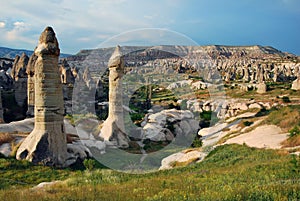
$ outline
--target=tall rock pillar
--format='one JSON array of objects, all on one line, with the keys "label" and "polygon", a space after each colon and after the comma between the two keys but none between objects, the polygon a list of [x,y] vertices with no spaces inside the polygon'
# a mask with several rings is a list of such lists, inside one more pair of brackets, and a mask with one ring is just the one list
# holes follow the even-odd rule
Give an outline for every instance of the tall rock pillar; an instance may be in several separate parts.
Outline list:
[{"label": "tall rock pillar", "polygon": [[30,117],[34,116],[34,107],[35,97],[34,99],[35,93],[35,87],[34,70],[36,61],[38,57],[33,53],[29,59],[29,63],[28,61],[26,72],[28,76],[27,85],[27,103],[28,107],[26,115]]},{"label": "tall rock pillar", "polygon": [[123,147],[128,147],[128,139],[125,133],[124,122],[123,100],[122,85],[122,78],[124,71],[124,60],[122,55],[120,51],[120,47],[117,46],[108,63],[109,71],[109,112],[108,117],[105,121],[101,130],[100,135],[105,141],[113,142],[116,146]]},{"label": "tall rock pillar", "polygon": [[67,156],[67,150],[66,135],[64,131],[63,116],[64,112],[62,88],[58,66],[58,59],[60,52],[57,39],[53,30],[51,27],[47,27],[40,36],[38,45],[35,50],[35,54],[38,58],[35,64],[35,70],[34,74],[35,84],[35,124],[34,129],[21,145],[17,152],[17,159],[25,159],[33,162],[56,167],[64,167]]}]

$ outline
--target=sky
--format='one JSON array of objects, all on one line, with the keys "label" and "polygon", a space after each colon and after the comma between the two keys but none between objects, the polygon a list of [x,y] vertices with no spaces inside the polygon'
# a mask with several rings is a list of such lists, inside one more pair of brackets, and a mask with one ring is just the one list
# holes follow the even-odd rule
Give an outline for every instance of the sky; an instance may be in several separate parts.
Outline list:
[{"label": "sky", "polygon": [[[95,48],[113,44],[118,42],[126,46],[125,37],[129,45],[152,45],[150,41],[154,43],[190,45],[255,45],[272,46],[282,51],[300,55],[300,0],[150,0],[50,0],[46,1],[26,0],[1,0],[0,25],[0,46],[13,48],[33,50],[37,44],[39,36],[46,26],[52,26],[56,33],[60,46],[61,52],[74,54],[83,49]],[[113,41],[112,43],[106,41]]]}]

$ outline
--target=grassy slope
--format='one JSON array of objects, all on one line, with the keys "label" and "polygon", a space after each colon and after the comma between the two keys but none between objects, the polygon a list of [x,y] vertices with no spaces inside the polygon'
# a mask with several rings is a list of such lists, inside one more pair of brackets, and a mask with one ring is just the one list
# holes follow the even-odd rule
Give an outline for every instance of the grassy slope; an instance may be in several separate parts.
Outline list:
[{"label": "grassy slope", "polygon": [[[4,185],[5,189],[0,191],[0,200],[88,200],[140,200],[282,200],[300,200],[300,177],[299,172],[292,171],[291,156],[284,153],[272,150],[265,150],[250,148],[246,146],[236,145],[227,145],[219,147],[210,154],[205,161],[188,167],[165,171],[140,175],[133,175],[102,169],[97,169],[90,172],[87,171],[53,170],[43,167],[34,167],[36,177],[35,182],[30,182],[30,185],[13,184],[18,186],[16,187]],[[39,182],[46,175],[50,175],[63,179],[70,178],[62,184],[58,184],[50,188],[35,191],[26,189]],[[6,179],[16,179],[14,172],[18,172],[18,165],[15,167],[11,167],[7,170],[1,166],[1,173],[2,181]],[[298,158],[298,171],[300,162]],[[29,171],[24,171],[25,176]],[[41,174],[43,171],[45,175]]]}]

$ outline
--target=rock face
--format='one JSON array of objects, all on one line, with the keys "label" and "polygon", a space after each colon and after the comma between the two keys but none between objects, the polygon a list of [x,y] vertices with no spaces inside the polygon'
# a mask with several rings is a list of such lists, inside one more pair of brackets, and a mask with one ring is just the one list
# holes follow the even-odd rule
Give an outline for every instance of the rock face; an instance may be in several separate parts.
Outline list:
[{"label": "rock face", "polygon": [[58,67],[58,59],[60,52],[57,39],[53,30],[51,27],[47,27],[41,35],[39,41],[38,45],[35,50],[35,53],[38,57],[35,66],[34,78],[35,80],[35,125],[34,129],[21,145],[17,152],[17,159],[26,159],[36,164],[39,163],[46,165],[58,167],[64,167],[67,157],[67,146],[66,137],[63,120],[63,100],[62,89]]},{"label": "rock face", "polygon": [[105,121],[101,130],[100,135],[105,141],[111,141],[116,145],[122,147],[128,147],[128,139],[125,132],[124,123],[123,99],[122,94],[123,96],[122,89],[122,79],[124,67],[124,59],[120,51],[120,47],[117,46],[108,63],[109,71],[109,113],[108,117]]},{"label": "rock face", "polygon": [[152,114],[148,114],[145,118],[141,125],[143,126],[142,133],[144,139],[148,139],[152,141],[172,141],[176,137],[182,136],[187,137],[192,135],[198,132],[199,126],[199,121],[195,120],[192,112],[187,110],[181,110],[172,109],[168,110],[164,110],[160,112]]},{"label": "rock face", "polygon": [[176,164],[180,166],[180,164],[185,165],[187,165],[193,162],[198,162],[203,160],[207,154],[204,153],[200,151],[195,150],[193,151],[187,152],[185,153],[184,151],[177,153],[171,155],[167,157],[162,160],[160,170],[171,169],[175,166],[176,166]]},{"label": "rock face", "polygon": [[297,79],[293,81],[292,86],[292,88],[290,89],[296,90],[300,90],[300,77],[297,78]]},{"label": "rock face", "polygon": [[28,107],[27,112],[27,116],[33,117],[34,115],[34,105],[35,97],[34,99],[35,93],[34,72],[35,64],[38,57],[37,57],[34,52],[29,59],[29,61],[27,65],[27,71],[26,71],[28,76],[27,85],[27,103]]},{"label": "rock face", "polygon": [[267,91],[267,85],[263,82],[259,83],[257,86],[256,84],[257,89],[257,93],[262,94],[266,93]]},{"label": "rock face", "polygon": [[291,89],[296,90],[300,90],[300,66],[297,66],[295,69],[294,74],[297,75],[297,79],[293,81]]},{"label": "rock face", "polygon": [[26,70],[29,59],[27,55],[24,52],[20,57],[17,55],[14,62],[11,73],[11,77],[12,77],[14,81],[14,85],[15,97],[16,101],[19,106],[23,106],[26,102],[27,96],[27,74]]},{"label": "rock face", "polygon": [[1,93],[1,89],[0,92],[0,123],[3,123],[4,122],[3,115],[3,111],[2,102]]}]

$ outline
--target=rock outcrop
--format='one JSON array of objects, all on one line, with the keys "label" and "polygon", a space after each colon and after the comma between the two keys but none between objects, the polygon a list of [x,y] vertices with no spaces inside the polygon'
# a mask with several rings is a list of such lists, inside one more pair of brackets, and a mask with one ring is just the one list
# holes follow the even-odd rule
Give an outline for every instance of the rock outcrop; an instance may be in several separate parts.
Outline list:
[{"label": "rock outcrop", "polygon": [[164,110],[153,114],[149,113],[144,119],[144,121],[140,124],[143,126],[142,133],[143,138],[149,140],[158,142],[159,141],[172,141],[175,137],[179,139],[183,137],[184,138],[188,139],[188,137],[197,133],[199,128],[199,121],[195,120],[192,112],[187,110],[181,110],[171,109],[169,110]]},{"label": "rock outcrop", "polygon": [[27,55],[24,52],[20,57],[17,55],[14,62],[11,72],[11,77],[12,77],[14,81],[14,85],[15,97],[17,104],[22,107],[22,106],[26,104],[27,98],[27,74],[26,70],[29,59]]},{"label": "rock outcrop", "polygon": [[4,122],[3,115],[3,111],[2,102],[1,89],[0,91],[0,123],[3,123]]},{"label": "rock outcrop", "polygon": [[65,130],[63,120],[63,115],[64,111],[63,106],[63,100],[62,89],[58,67],[58,59],[60,52],[59,45],[52,27],[47,27],[41,35],[37,46],[34,53],[38,56],[35,66],[34,76],[35,82],[35,124],[34,129],[26,139],[22,143],[17,152],[17,159],[26,159],[36,164],[41,163],[45,165],[59,167],[65,167],[67,158],[67,146]]},{"label": "rock outcrop", "polygon": [[128,138],[125,132],[124,123],[123,99],[122,84],[122,77],[124,73],[124,59],[119,46],[117,46],[108,63],[109,71],[109,112],[108,117],[103,124],[100,135],[105,141],[109,141],[120,147],[128,147]]},{"label": "rock outcrop", "polygon": [[296,90],[300,90],[300,65],[296,67],[294,73],[297,77],[297,79],[293,81],[291,89]]},{"label": "rock outcrop", "polygon": [[291,89],[296,90],[300,90],[300,76],[295,80],[293,81]]},{"label": "rock outcrop", "polygon": [[27,112],[27,116],[32,117],[34,116],[34,110],[35,92],[35,83],[34,79],[35,65],[36,62],[38,57],[37,57],[34,52],[30,57],[27,66],[27,70],[26,72],[28,76],[27,83],[27,106],[28,104]]}]

